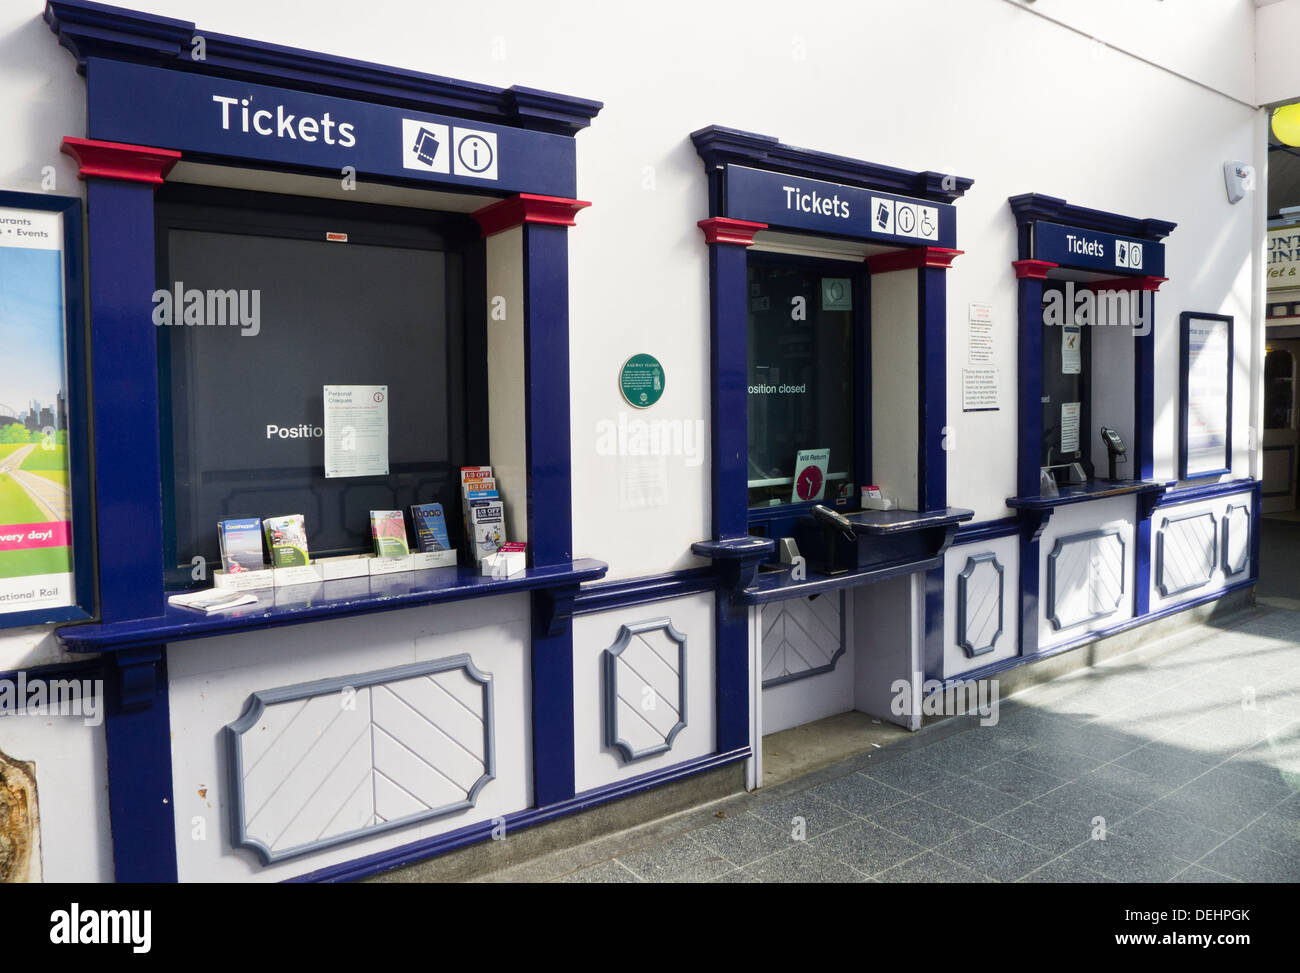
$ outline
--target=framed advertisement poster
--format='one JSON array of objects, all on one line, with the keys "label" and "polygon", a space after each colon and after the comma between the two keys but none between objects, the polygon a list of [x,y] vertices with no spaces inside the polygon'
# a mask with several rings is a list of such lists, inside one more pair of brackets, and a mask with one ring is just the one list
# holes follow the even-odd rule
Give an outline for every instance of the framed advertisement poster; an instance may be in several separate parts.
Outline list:
[{"label": "framed advertisement poster", "polygon": [[0,628],[90,618],[94,609],[93,559],[91,545],[88,455],[84,401],[85,345],[82,270],[82,218],[81,199],[0,191],[0,383]]},{"label": "framed advertisement poster", "polygon": [[1223,475],[1230,471],[1231,459],[1233,317],[1224,315],[1184,311],[1180,316],[1180,358],[1182,378],[1180,392],[1180,479],[1190,479]]}]

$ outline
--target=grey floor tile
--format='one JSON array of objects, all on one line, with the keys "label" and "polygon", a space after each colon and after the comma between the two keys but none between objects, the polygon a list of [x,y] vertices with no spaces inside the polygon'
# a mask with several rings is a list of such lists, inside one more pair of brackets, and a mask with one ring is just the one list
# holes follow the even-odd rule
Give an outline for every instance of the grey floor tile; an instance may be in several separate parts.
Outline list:
[{"label": "grey floor tile", "polygon": [[1218,762],[1216,758],[1210,758],[1198,753],[1193,753],[1157,740],[1114,761],[1114,765],[1138,772],[1177,787],[1206,772]]},{"label": "grey floor tile", "polygon": [[924,748],[919,752],[924,754],[933,765],[956,775],[967,774],[1002,759],[1002,754],[971,742],[967,738],[970,733],[962,733]]},{"label": "grey floor tile", "polygon": [[1197,864],[1233,878],[1250,883],[1289,883],[1300,882],[1300,858],[1282,855],[1240,837],[1235,837],[1201,859]]},{"label": "grey floor tile", "polygon": [[1149,805],[1170,793],[1179,785],[1168,780],[1155,777],[1116,763],[1103,765],[1079,778],[1079,783],[1116,796],[1140,806]]},{"label": "grey floor tile", "polygon": [[1278,805],[1285,796],[1270,785],[1255,779],[1248,779],[1219,767],[1182,786],[1153,805],[1158,810],[1187,818],[1220,832],[1232,834],[1246,827],[1256,818],[1268,812]]},{"label": "grey floor tile", "polygon": [[746,866],[746,872],[764,883],[862,883],[866,876],[831,856],[811,847],[805,842],[798,842],[795,846]]},{"label": "grey floor tile", "polygon": [[1195,883],[1199,884],[1208,883],[1238,883],[1238,880],[1234,879],[1198,865],[1192,864],[1169,881],[1176,883]]},{"label": "grey floor tile", "polygon": [[734,869],[711,880],[712,883],[734,883],[755,884],[760,882],[760,879],[751,874],[746,869]]},{"label": "grey floor tile", "polygon": [[944,857],[1001,882],[1015,882],[1056,856],[1055,852],[1040,848],[987,827],[979,827],[937,847],[935,851]]},{"label": "grey floor tile", "polygon": [[1300,856],[1300,819],[1282,813],[1270,812],[1255,821],[1240,833],[1240,837],[1278,853],[1290,856]]},{"label": "grey floor tile", "polygon": [[814,839],[810,844],[813,848],[849,865],[859,872],[873,875],[922,853],[926,849],[892,832],[862,820]]},{"label": "grey floor tile", "polygon": [[870,821],[924,847],[933,847],[977,826],[974,821],[918,798],[892,807],[871,816]]},{"label": "grey floor tile", "polygon": [[978,783],[971,779],[963,779],[957,784],[941,786],[925,793],[920,799],[977,822],[983,823],[1023,803],[1021,799]]},{"label": "grey floor tile", "polygon": [[888,807],[910,799],[911,795],[869,775],[857,772],[819,785],[810,789],[809,793],[832,803],[856,815],[867,816]]},{"label": "grey floor tile", "polygon": [[832,803],[807,791],[803,791],[772,803],[756,806],[751,809],[756,816],[784,832],[793,839],[802,821],[802,838],[811,838],[826,831],[840,827],[854,820],[854,816]]},{"label": "grey floor tile", "polygon": [[913,753],[881,763],[865,771],[868,776],[914,796],[950,782],[955,779],[955,775],[926,761],[921,752]]},{"label": "grey floor tile", "polygon": [[876,876],[882,883],[987,883],[994,880],[965,866],[952,861],[931,851],[894,867]]},{"label": "grey floor tile", "polygon": [[1067,853],[1063,860],[1067,867],[1089,869],[1119,882],[1166,882],[1190,865],[1189,861],[1172,856],[1167,850],[1113,829],[1104,840],[1091,840]]},{"label": "grey floor tile", "polygon": [[1038,745],[1015,754],[1011,759],[1016,762],[1067,780],[1081,776],[1101,766],[1103,761],[1097,757],[1069,750],[1053,745]]},{"label": "grey floor tile", "polygon": [[641,879],[650,882],[694,882],[707,881],[735,868],[731,862],[685,835],[681,835],[659,844],[620,855],[618,860]]},{"label": "grey floor tile", "polygon": [[776,828],[751,813],[747,812],[714,822],[705,827],[689,832],[689,836],[707,849],[721,856],[737,866],[743,866],[786,848],[790,842],[789,833]]},{"label": "grey floor tile", "polygon": [[1090,816],[1075,809],[1065,809],[1045,806],[1037,803],[1027,803],[989,821],[987,826],[1059,855],[1089,838],[1095,829]]},{"label": "grey floor tile", "polygon": [[560,877],[556,881],[560,883],[636,883],[640,881],[635,874],[615,860],[609,860],[576,871]]},{"label": "grey floor tile", "polygon": [[1034,745],[1043,727],[1055,725],[1055,718],[1047,714],[1039,713],[1033,720],[1007,724],[1000,722],[995,726],[978,726],[963,735],[967,744],[982,749],[991,756],[1001,759],[1011,756]]},{"label": "grey floor tile", "polygon": [[1066,785],[1037,799],[1035,803],[1061,811],[1080,821],[1092,821],[1097,818],[1102,818],[1108,827],[1114,827],[1118,822],[1142,809],[1143,804],[1077,781]]},{"label": "grey floor tile", "polygon": [[1064,778],[1024,765],[1009,758],[981,769],[974,777],[978,782],[1024,801],[1032,800],[1060,786],[1066,782]]},{"label": "grey floor tile", "polygon": [[1057,858],[1019,880],[1022,883],[1053,883],[1058,884],[1109,883],[1113,881],[1107,877],[1078,864],[1068,862],[1063,858]]},{"label": "grey floor tile", "polygon": [[1138,840],[1153,849],[1190,862],[1195,861],[1225,841],[1229,836],[1191,821],[1150,808],[1139,812],[1118,822],[1113,829],[1116,833]]}]

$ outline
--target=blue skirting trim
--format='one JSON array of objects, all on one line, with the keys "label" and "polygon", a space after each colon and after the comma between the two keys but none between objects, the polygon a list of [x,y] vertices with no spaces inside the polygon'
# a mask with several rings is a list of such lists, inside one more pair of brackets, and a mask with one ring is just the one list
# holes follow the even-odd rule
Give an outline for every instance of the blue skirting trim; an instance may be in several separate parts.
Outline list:
[{"label": "blue skirting trim", "polygon": [[[1235,591],[1254,586],[1258,578],[1251,578],[1231,584],[1199,597],[1163,607],[1138,617],[1133,617],[1106,629],[1091,632],[1065,643],[1054,645],[1028,656],[1022,655],[1013,656],[944,680],[942,689],[968,682],[987,678],[1022,665],[1040,661],[1126,631],[1155,620],[1210,602],[1218,600]],[[935,688],[934,692],[943,691]]]},{"label": "blue skirting trim", "polygon": [[490,838],[492,831],[504,823],[506,834],[648,790],[672,781],[747,759],[752,753],[747,746],[732,751],[722,752],[642,775],[579,794],[566,801],[546,807],[529,809],[478,823],[462,829],[337,865],[331,866],[287,880],[291,883],[355,881],[396,867],[410,864]]},{"label": "blue skirting trim", "polygon": [[1262,489],[1262,481],[1246,478],[1168,491],[1155,501],[1154,507],[1164,507],[1218,497],[1258,491]]},{"label": "blue skirting trim", "polygon": [[592,613],[653,602],[694,594],[712,592],[717,588],[718,576],[711,568],[695,568],[656,575],[589,584],[581,588],[575,598],[573,614]]},{"label": "blue skirting trim", "polygon": [[955,547],[1014,535],[1019,532],[1021,523],[1018,517],[1008,517],[995,520],[975,522],[959,525],[951,546]]}]

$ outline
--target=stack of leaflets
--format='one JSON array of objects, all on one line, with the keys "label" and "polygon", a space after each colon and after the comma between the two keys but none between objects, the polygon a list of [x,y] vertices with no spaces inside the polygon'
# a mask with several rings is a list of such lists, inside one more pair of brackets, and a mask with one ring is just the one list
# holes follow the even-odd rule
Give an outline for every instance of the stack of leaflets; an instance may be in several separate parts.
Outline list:
[{"label": "stack of leaflets", "polygon": [[404,514],[402,510],[371,510],[370,515],[372,536],[374,540],[376,556],[381,558],[404,557],[410,553]]},{"label": "stack of leaflets", "polygon": [[224,589],[209,589],[207,590],[172,595],[168,598],[169,603],[208,614],[258,602],[258,598],[251,593]]},{"label": "stack of leaflets", "polygon": [[475,562],[480,562],[484,556],[494,554],[506,540],[503,505],[490,466],[461,468],[461,479],[465,535]]},{"label": "stack of leaflets", "polygon": [[266,518],[263,522],[267,546],[271,556],[272,566],[277,568],[309,565],[308,545],[303,516],[295,514],[280,517]]},{"label": "stack of leaflets", "polygon": [[230,574],[261,570],[265,567],[263,555],[262,522],[258,517],[220,521],[218,527],[223,572]]},{"label": "stack of leaflets", "polygon": [[411,508],[419,550],[426,553],[450,550],[450,543],[443,508],[440,503],[414,504]]}]

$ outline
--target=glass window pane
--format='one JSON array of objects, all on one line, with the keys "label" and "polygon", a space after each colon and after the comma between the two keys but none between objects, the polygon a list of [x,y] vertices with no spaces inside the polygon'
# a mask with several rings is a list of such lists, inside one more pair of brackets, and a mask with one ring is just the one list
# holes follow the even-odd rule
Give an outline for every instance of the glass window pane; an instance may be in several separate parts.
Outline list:
[{"label": "glass window pane", "polygon": [[799,450],[830,449],[824,498],[835,498],[842,487],[851,487],[854,479],[854,303],[858,298],[851,274],[798,266],[751,264],[749,271],[748,358],[748,471],[750,508],[792,502],[796,458]]}]

